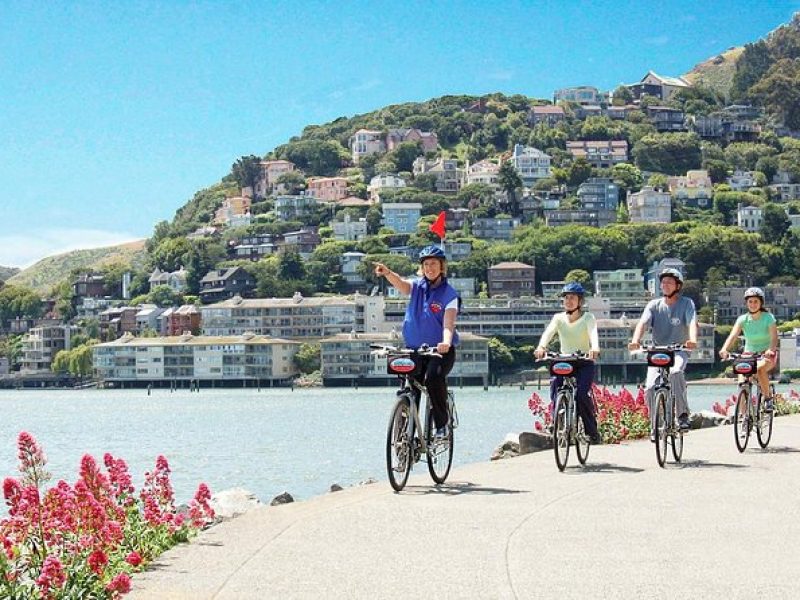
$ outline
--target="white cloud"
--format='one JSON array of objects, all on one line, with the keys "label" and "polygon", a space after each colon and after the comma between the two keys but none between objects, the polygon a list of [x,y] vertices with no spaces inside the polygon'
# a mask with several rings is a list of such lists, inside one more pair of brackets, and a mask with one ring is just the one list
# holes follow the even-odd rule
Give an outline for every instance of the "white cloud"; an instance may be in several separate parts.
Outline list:
[{"label": "white cloud", "polygon": [[328,93],[328,97],[332,99],[340,99],[355,94],[365,92],[378,87],[382,84],[382,80],[374,78],[372,79],[357,83],[341,88],[334,90]]},{"label": "white cloud", "polygon": [[67,229],[49,228],[23,233],[0,236],[0,265],[25,268],[43,258],[79,249],[89,249],[115,245],[140,239],[142,237],[123,232],[88,229]]},{"label": "white cloud", "polygon": [[663,35],[657,36],[643,39],[644,43],[651,45],[660,46],[666,45],[670,40],[669,36]]},{"label": "white cloud", "polygon": [[514,76],[514,71],[511,69],[498,69],[494,71],[487,74],[489,79],[504,81],[510,81]]}]

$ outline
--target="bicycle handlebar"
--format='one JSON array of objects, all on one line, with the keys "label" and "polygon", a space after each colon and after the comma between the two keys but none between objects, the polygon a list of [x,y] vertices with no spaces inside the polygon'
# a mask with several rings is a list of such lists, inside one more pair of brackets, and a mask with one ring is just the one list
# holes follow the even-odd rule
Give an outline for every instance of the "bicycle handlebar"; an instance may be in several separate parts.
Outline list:
[{"label": "bicycle handlebar", "polygon": [[662,346],[653,345],[645,346],[641,346],[636,350],[631,350],[630,353],[637,352],[656,352],[673,351],[692,350],[684,344],[670,344]]},{"label": "bicycle handlebar", "polygon": [[729,352],[727,358],[723,360],[726,362],[743,359],[753,359],[758,360],[764,356],[764,354],[760,352],[749,352],[735,353]]},{"label": "bicycle handlebar", "polygon": [[535,362],[543,362],[547,360],[571,360],[580,359],[590,361],[589,354],[581,351],[578,351],[574,353],[564,354],[557,352],[547,351],[542,359],[536,359]]},{"label": "bicycle handlebar", "polygon": [[416,354],[420,356],[442,357],[435,347],[431,347],[426,344],[424,344],[417,349],[409,348],[399,348],[395,346],[379,344],[370,344],[370,348],[374,350],[373,354],[380,355],[390,354],[409,355]]}]

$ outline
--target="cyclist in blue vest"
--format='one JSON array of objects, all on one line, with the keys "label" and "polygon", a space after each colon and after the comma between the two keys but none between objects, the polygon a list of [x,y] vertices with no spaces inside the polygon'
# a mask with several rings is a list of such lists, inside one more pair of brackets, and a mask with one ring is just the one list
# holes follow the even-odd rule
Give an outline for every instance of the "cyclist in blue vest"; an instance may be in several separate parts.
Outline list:
[{"label": "cyclist in blue vest", "polygon": [[415,349],[425,345],[435,349],[442,357],[416,356],[417,369],[414,375],[426,385],[431,398],[433,419],[437,429],[436,434],[439,438],[448,436],[447,377],[455,362],[455,349],[459,340],[456,328],[456,322],[460,301],[458,293],[446,280],[447,265],[445,252],[441,248],[431,245],[423,249],[419,255],[420,266],[417,279],[405,280],[382,263],[375,263],[375,274],[386,278],[401,294],[410,295],[403,324],[403,335],[406,346]]},{"label": "cyclist in blue vest", "polygon": [[[646,328],[650,326],[653,342],[657,346],[682,345],[690,350],[697,347],[698,329],[695,306],[691,299],[681,295],[684,280],[681,272],[673,268],[665,268],[658,275],[662,294],[662,298],[651,300],[646,306],[636,326],[628,348],[632,351],[638,350]],[[688,361],[689,353],[683,350],[675,352],[675,364],[670,368],[669,382],[676,401],[676,407],[678,414],[678,424],[681,431],[686,432],[690,429],[685,370]],[[654,427],[655,421],[655,386],[660,369],[653,367],[648,367],[645,390],[651,421],[651,441],[655,441]]]},{"label": "cyclist in blue vest", "polygon": [[769,374],[775,367],[779,341],[775,317],[764,307],[765,297],[764,291],[757,287],[751,287],[744,292],[744,299],[748,313],[738,317],[728,337],[718,353],[723,360],[728,358],[728,349],[741,333],[745,339],[744,352],[761,353],[762,357],[757,362],[757,378],[762,395],[765,400],[764,407],[767,412],[773,412],[774,404],[769,383]]}]

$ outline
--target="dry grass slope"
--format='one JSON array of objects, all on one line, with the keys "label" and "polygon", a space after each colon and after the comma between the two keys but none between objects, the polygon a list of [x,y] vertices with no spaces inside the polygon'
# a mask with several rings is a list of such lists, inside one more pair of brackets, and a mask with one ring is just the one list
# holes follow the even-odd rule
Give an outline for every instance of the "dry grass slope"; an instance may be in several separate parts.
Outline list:
[{"label": "dry grass slope", "polygon": [[88,269],[99,268],[105,265],[116,263],[137,264],[144,258],[145,239],[113,246],[83,250],[77,250],[42,259],[32,266],[20,272],[9,279],[7,283],[29,287],[41,294],[47,294],[53,286],[61,282],[75,268]]},{"label": "dry grass slope", "polygon": [[744,47],[733,47],[720,54],[697,65],[690,71],[683,76],[688,82],[715,90],[727,98],[731,87],[736,68],[736,62],[743,51]]}]

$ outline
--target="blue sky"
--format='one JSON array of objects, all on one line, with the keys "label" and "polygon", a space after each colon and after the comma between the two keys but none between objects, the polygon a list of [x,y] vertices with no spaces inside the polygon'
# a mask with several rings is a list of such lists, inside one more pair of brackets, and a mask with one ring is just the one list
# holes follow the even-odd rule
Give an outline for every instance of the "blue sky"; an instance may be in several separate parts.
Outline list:
[{"label": "blue sky", "polygon": [[664,75],[681,75],[699,62],[730,47],[759,39],[800,10],[800,0],[583,2],[565,0],[516,2],[212,2],[20,2],[8,0],[0,3],[0,204],[4,221],[0,236],[0,265],[26,266],[45,256],[71,249],[100,246],[149,236],[156,221],[168,219],[198,190],[219,180],[241,154],[263,155],[308,125],[373,110],[388,104],[424,100],[446,94],[516,93],[548,98],[557,87],[589,84],[605,90],[640,79],[649,69]]}]

